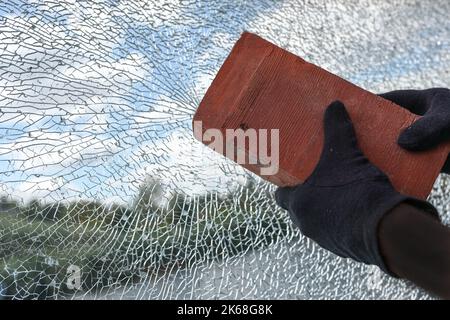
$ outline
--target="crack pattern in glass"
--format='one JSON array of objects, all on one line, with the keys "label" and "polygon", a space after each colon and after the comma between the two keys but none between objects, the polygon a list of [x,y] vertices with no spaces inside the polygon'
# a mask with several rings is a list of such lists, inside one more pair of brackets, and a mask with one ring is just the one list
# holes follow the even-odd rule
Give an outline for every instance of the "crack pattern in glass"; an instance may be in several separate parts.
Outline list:
[{"label": "crack pattern in glass", "polygon": [[[225,298],[348,299],[352,298],[373,299],[434,298],[410,283],[385,276],[380,270],[334,256],[301,235],[292,225],[286,212],[276,206],[273,196],[274,187],[203,146],[192,137],[191,119],[202,97],[234,43],[244,29],[253,32],[373,92],[405,88],[450,87],[450,2],[446,1],[272,1],[146,1],[2,0],[0,7],[0,297],[7,299],[116,299]],[[441,175],[429,199],[439,210],[445,223],[449,224],[448,177]]]}]

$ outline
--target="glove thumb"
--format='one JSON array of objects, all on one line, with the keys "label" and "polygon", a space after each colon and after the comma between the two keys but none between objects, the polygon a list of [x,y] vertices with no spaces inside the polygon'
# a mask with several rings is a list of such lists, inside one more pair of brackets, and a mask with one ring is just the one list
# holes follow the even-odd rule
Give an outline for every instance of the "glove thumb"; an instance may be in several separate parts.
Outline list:
[{"label": "glove thumb", "polygon": [[339,101],[335,101],[326,109],[324,117],[324,131],[325,138],[322,156],[328,158],[336,158],[345,157],[354,152],[359,150],[353,125],[343,103]]}]

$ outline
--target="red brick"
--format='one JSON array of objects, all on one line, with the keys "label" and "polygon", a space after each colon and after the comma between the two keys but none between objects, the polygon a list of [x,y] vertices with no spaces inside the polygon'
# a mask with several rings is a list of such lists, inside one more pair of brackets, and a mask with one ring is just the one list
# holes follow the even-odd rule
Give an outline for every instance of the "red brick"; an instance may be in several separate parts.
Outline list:
[{"label": "red brick", "polygon": [[[280,169],[278,175],[262,177],[280,186],[293,185],[302,182],[311,174],[319,159],[323,143],[323,114],[326,107],[334,100],[341,100],[345,104],[354,125],[360,147],[369,159],[373,163],[386,173],[397,190],[403,193],[422,198],[427,197],[450,149],[450,144],[444,145],[427,152],[413,153],[401,149],[396,142],[399,132],[420,117],[406,110],[308,62],[293,54],[288,52],[253,34],[245,32],[233,48],[204,97],[193,120],[202,120],[203,128],[234,129],[244,126],[249,128],[280,129]],[[259,168],[255,165],[243,165],[248,169],[259,174]]]}]

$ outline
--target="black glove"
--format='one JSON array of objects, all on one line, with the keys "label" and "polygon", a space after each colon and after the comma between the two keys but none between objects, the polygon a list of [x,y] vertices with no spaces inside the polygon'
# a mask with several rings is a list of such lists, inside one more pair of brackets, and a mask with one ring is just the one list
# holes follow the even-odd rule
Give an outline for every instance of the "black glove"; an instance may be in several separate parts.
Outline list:
[{"label": "black glove", "polygon": [[[411,151],[418,151],[430,149],[445,141],[450,140],[450,90],[443,88],[434,88],[425,90],[404,90],[394,91],[382,94],[380,96],[395,103],[404,108],[418,115],[423,115],[423,117],[404,130],[400,135],[398,141],[399,145],[404,148]],[[448,158],[441,172],[450,173],[450,158]]]},{"label": "black glove", "polygon": [[342,257],[351,258],[360,262],[376,265],[389,274],[379,250],[377,228],[382,217],[399,203],[407,201],[431,213],[437,217],[437,212],[433,206],[424,201],[403,195],[394,190],[387,176],[376,167],[372,165],[360,150],[358,146],[353,126],[343,104],[338,101],[331,104],[326,110],[324,118],[325,139],[321,157],[315,169],[311,175],[303,184],[293,187],[278,188],[275,195],[277,203],[283,208],[288,210],[293,221],[300,229],[303,234],[316,242],[322,247]]}]

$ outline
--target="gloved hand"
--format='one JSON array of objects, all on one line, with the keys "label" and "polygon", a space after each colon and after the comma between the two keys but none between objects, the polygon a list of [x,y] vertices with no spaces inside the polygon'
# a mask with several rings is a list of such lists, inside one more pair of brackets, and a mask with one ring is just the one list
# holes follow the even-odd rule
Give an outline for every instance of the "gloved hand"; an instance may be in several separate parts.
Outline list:
[{"label": "gloved hand", "polygon": [[303,234],[316,242],[324,248],[342,257],[350,258],[363,263],[376,265],[389,274],[379,249],[377,228],[382,217],[389,211],[398,204],[405,201],[424,209],[437,217],[437,213],[434,207],[426,202],[400,194],[394,189],[386,175],[373,165],[369,161],[359,149],[353,126],[343,104],[338,101],[331,104],[326,110],[324,117],[325,141],[320,159],[312,174],[304,183],[294,187],[279,188],[275,195],[277,203],[283,208],[288,210],[293,221],[300,229]]},{"label": "gloved hand", "polygon": [[[380,96],[395,103],[404,108],[418,115],[423,115],[423,117],[404,130],[400,135],[398,141],[399,145],[404,148],[411,151],[418,151],[430,149],[445,141],[450,140],[450,90],[445,88],[434,88],[425,90],[404,90],[394,91],[382,94]],[[448,158],[441,171],[450,175],[450,158]]]}]

